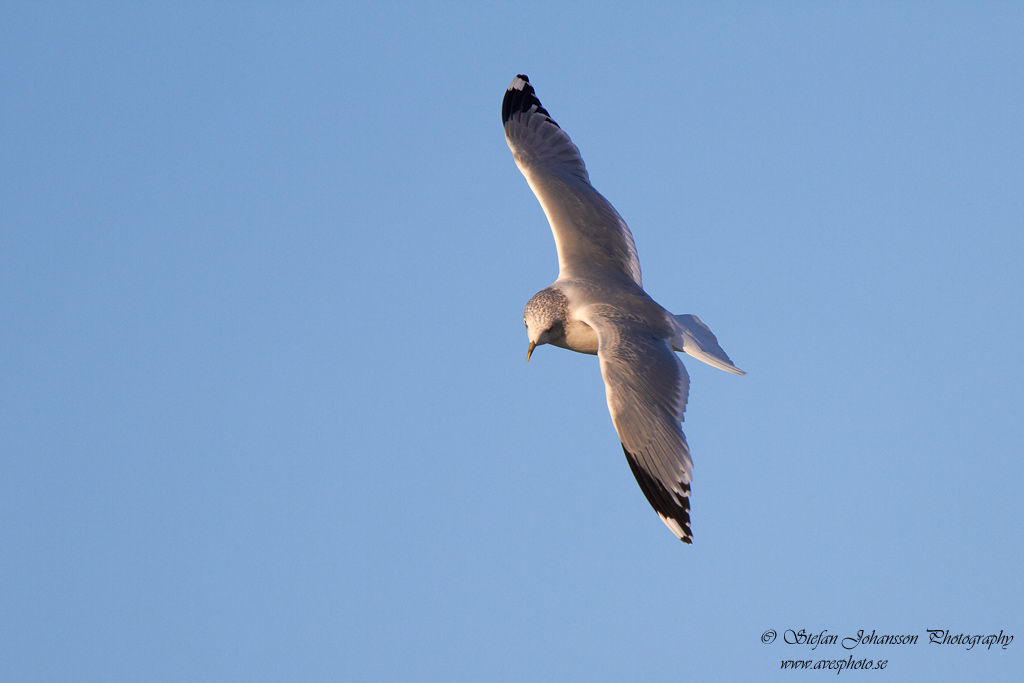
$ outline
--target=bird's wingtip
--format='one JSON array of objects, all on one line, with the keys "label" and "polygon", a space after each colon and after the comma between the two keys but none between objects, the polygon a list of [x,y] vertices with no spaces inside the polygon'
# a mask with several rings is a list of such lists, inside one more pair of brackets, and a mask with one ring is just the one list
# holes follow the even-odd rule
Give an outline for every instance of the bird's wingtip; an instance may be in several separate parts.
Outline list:
[{"label": "bird's wingtip", "polygon": [[513,80],[508,87],[508,90],[523,90],[529,83],[529,77],[524,74],[518,74]]},{"label": "bird's wingtip", "polygon": [[534,111],[542,115],[549,122],[558,127],[557,123],[552,119],[537,97],[535,91],[528,78],[525,74],[519,74],[513,80],[508,87],[502,103],[502,118],[503,124],[508,122],[514,115]]}]

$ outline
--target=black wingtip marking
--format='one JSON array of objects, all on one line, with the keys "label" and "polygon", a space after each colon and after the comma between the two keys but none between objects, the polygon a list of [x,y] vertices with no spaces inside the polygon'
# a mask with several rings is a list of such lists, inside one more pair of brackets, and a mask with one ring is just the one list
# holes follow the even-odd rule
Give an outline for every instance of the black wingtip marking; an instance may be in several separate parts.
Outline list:
[{"label": "black wingtip marking", "polygon": [[[689,510],[689,500],[688,495],[678,499],[659,481],[644,470],[639,464],[639,458],[629,452],[623,443],[623,449],[632,472],[649,503],[659,514],[676,521],[683,530],[684,535],[681,539],[685,544],[692,545],[692,535]],[[683,490],[689,495],[690,489],[689,484],[681,484]]]},{"label": "black wingtip marking", "polygon": [[557,123],[552,119],[537,97],[534,89],[526,75],[520,73],[506,91],[502,104],[502,120],[503,124],[507,122],[516,114],[530,111],[532,107],[536,107],[536,112],[544,116],[549,122],[558,127]]}]

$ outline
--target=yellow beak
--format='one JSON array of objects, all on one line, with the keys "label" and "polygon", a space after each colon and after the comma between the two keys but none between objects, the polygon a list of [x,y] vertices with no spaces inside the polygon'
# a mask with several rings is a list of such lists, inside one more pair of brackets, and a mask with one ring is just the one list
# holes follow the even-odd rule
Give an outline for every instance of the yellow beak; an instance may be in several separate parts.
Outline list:
[{"label": "yellow beak", "polygon": [[526,359],[528,363],[532,354],[532,353],[536,346],[535,342],[531,341],[529,343],[527,357]]}]

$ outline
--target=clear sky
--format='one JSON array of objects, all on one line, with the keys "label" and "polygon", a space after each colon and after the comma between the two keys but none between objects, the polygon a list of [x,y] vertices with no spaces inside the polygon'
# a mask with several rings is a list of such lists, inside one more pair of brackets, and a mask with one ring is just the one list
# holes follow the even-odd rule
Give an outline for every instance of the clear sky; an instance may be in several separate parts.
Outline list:
[{"label": "clear sky", "polygon": [[[646,3],[627,8],[601,3],[385,3],[55,4],[6,2],[0,10],[0,681],[779,681],[836,674],[780,671],[782,659],[887,659],[886,671],[843,671],[842,680],[1015,681],[1024,669],[1022,358],[1024,347],[1024,8],[1018,3]],[[694,458],[692,548],[677,541],[650,508],[632,477],[611,425],[596,358],[542,346],[527,366],[522,306],[557,273],[551,230],[502,138],[500,98],[516,73],[528,73],[544,105],[580,148],[594,183],[633,228],[648,292],[673,312],[699,314],[747,376],[737,378],[690,360],[691,392],[685,427]],[[915,645],[789,645],[783,641],[798,632],[918,634]],[[927,644],[928,630],[1015,636],[1007,649]]]}]

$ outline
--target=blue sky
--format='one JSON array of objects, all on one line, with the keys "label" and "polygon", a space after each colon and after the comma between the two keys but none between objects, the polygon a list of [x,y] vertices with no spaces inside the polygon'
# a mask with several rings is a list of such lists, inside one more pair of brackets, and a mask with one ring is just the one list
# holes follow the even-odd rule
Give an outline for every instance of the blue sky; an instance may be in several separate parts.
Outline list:
[{"label": "blue sky", "polygon": [[[627,9],[609,4],[472,3],[151,5],[6,3],[0,11],[0,430],[0,679],[16,681],[573,680],[790,680],[781,659],[846,659],[842,647],[785,645],[785,630],[920,634],[917,646],[860,646],[854,656],[889,660],[886,672],[843,672],[842,676],[905,681],[1016,680],[1024,666],[1021,360],[1024,233],[1024,12],[1018,4],[653,3]],[[614,436],[596,358],[543,346],[527,366],[522,306],[557,275],[554,246],[544,216],[506,148],[499,117],[502,94],[515,73],[528,73],[546,107],[581,149],[593,182],[633,228],[648,292],[673,312],[699,314],[747,376],[736,378],[693,361],[686,429],[694,460],[692,548],[677,542],[643,499]],[[1016,636],[1006,650],[926,645],[927,629]]]}]

